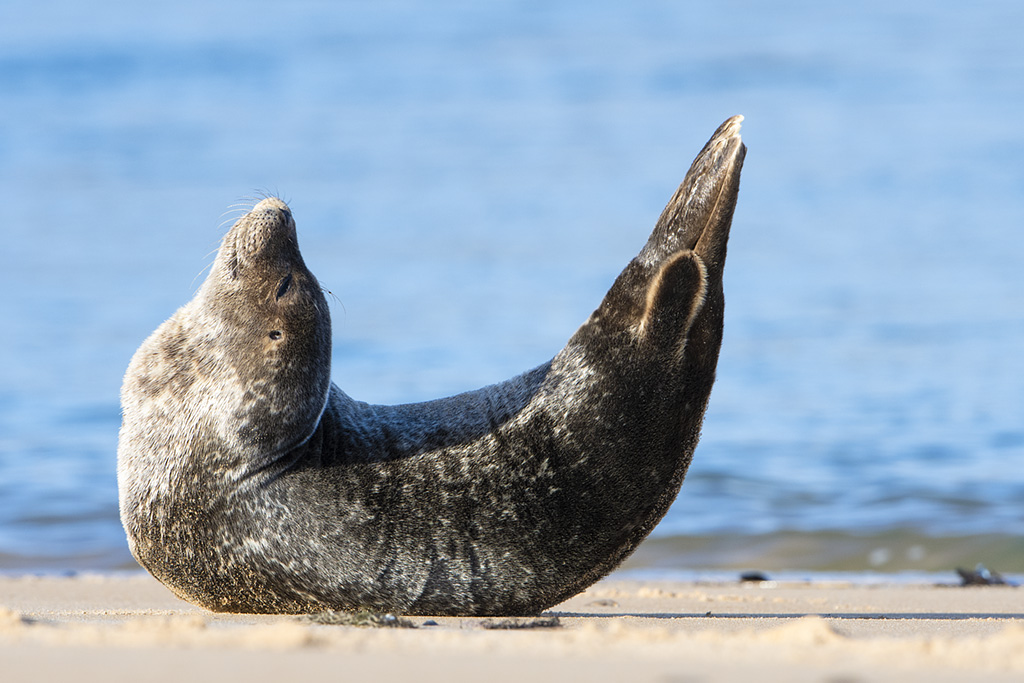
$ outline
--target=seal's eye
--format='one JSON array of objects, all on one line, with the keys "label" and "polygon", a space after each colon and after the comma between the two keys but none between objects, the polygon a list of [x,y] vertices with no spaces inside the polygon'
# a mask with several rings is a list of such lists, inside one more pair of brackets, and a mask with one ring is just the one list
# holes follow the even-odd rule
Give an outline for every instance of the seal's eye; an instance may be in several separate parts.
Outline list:
[{"label": "seal's eye", "polygon": [[274,340],[278,340],[282,338],[283,334],[280,330],[272,330],[269,334],[270,339]]},{"label": "seal's eye", "polygon": [[282,280],[277,291],[276,298],[279,299],[283,296],[289,291],[292,281],[292,276],[293,275],[289,274],[282,279]]}]

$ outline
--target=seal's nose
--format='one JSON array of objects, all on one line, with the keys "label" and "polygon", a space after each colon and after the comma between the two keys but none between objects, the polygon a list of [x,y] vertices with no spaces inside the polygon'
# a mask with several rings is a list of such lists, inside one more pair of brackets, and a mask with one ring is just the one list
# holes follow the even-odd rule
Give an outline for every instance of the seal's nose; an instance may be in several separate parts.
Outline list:
[{"label": "seal's nose", "polygon": [[290,208],[281,200],[275,197],[269,197],[256,204],[248,215],[256,231],[273,231],[283,227],[289,232],[294,229],[294,220]]},{"label": "seal's nose", "polygon": [[286,226],[294,225],[293,218],[290,208],[281,200],[275,197],[270,197],[262,200],[254,206],[250,214],[254,217],[262,215],[267,217],[273,222],[280,221]]},{"label": "seal's nose", "polygon": [[253,207],[251,211],[237,221],[225,237],[224,245],[228,246],[225,257],[231,265],[231,272],[237,274],[240,268],[262,261],[288,259],[293,259],[297,256],[296,227],[289,207],[280,199],[271,197],[261,201]]},{"label": "seal's nose", "polygon": [[286,203],[277,197],[267,197],[256,204],[253,208],[253,212],[270,209],[275,209],[290,213],[290,211]]}]

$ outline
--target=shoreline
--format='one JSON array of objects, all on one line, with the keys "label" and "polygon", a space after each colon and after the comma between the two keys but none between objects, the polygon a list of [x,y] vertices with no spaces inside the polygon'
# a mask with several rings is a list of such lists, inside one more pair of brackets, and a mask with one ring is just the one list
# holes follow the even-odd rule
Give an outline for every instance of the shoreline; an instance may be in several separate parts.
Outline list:
[{"label": "shoreline", "polygon": [[519,681],[535,677],[605,680],[858,680],[891,677],[913,681],[967,680],[983,672],[987,680],[1015,680],[1024,674],[1024,589],[1006,586],[960,587],[953,585],[718,581],[627,580],[616,574],[545,613],[533,628],[501,629],[485,628],[494,619],[463,617],[409,618],[417,628],[374,628],[317,624],[303,617],[214,614],[180,601],[147,574],[115,574],[73,576],[0,575],[0,660],[5,662],[5,682],[63,677],[83,681],[214,679],[245,677],[246,682],[278,680],[297,668],[307,675],[409,677],[419,682],[477,679]]},{"label": "shoreline", "polygon": [[[834,585],[864,587],[891,586],[953,588],[967,587],[956,571],[901,571],[897,572],[793,570],[770,571],[711,568],[705,569],[670,569],[655,567],[635,567],[616,570],[602,581],[617,583],[660,583],[694,585],[762,584],[762,587],[770,587],[774,584],[828,586]],[[140,566],[132,568],[106,570],[41,568],[37,569],[13,568],[0,568],[0,585],[7,579],[64,579],[71,580],[134,579],[151,576]],[[1024,587],[1024,573],[998,573],[1008,587]],[[760,580],[749,580],[742,578],[748,574],[761,574],[764,578]]]},{"label": "shoreline", "polygon": [[[978,532],[973,534],[933,535],[921,529],[895,528],[857,532],[849,530],[780,530],[756,534],[733,530],[720,533],[674,533],[660,525],[616,571],[642,571],[657,572],[671,580],[689,580],[698,575],[724,576],[731,572],[755,570],[771,573],[791,573],[793,568],[812,576],[836,573],[893,576],[909,573],[926,575],[947,573],[956,579],[956,567],[972,569],[981,564],[1006,576],[1015,575],[1024,582],[1024,536],[1007,533]],[[141,569],[129,552],[119,520],[111,521],[110,539],[78,554],[40,554],[38,545],[25,543],[0,550],[0,574],[30,573],[101,572]]]}]

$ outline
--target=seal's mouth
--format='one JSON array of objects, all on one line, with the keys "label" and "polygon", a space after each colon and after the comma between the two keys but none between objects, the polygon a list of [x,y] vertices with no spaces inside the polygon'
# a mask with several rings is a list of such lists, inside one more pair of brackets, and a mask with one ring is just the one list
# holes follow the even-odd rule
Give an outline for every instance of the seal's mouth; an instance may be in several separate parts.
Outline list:
[{"label": "seal's mouth", "polygon": [[298,251],[295,224],[291,211],[285,202],[275,197],[261,200],[253,209],[234,224],[225,237],[222,244],[220,257],[225,271],[231,279],[236,279],[248,268],[255,265],[271,263],[294,257]]}]

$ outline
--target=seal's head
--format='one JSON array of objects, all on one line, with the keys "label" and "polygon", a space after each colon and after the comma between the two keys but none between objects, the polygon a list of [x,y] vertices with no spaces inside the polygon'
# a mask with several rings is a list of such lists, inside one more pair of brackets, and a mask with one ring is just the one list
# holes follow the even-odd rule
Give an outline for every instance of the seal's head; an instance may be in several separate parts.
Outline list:
[{"label": "seal's head", "polygon": [[266,198],[235,223],[224,238],[213,267],[194,302],[208,329],[216,332],[217,342],[226,352],[222,357],[236,378],[243,402],[236,408],[244,413],[237,435],[243,444],[271,450],[290,449],[309,436],[326,402],[330,379],[330,316],[319,282],[305,265],[298,247],[295,223],[289,207],[278,198]]},{"label": "seal's head", "polygon": [[304,442],[315,430],[327,401],[330,384],[330,318],[323,292],[300,255],[293,216],[286,204],[277,198],[264,199],[233,225],[223,240],[210,274],[194,298],[158,329],[138,350],[129,368],[121,395],[124,412],[120,449],[131,460],[145,453],[169,467],[195,459],[199,453],[233,454],[243,460],[223,463],[226,468],[259,466]]}]

